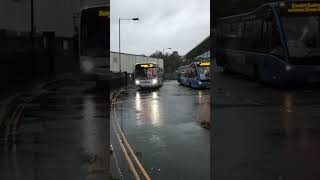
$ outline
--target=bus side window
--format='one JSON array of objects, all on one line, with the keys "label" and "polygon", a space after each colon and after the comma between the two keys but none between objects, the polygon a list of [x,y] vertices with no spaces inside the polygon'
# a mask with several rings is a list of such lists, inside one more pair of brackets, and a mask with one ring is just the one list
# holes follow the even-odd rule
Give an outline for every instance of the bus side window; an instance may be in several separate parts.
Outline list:
[{"label": "bus side window", "polygon": [[267,25],[268,29],[267,30],[267,36],[268,36],[267,40],[268,38],[267,43],[267,47],[269,50],[273,48],[272,47],[273,31],[274,31],[273,24],[272,20],[269,16],[267,20]]},{"label": "bus side window", "polygon": [[255,48],[254,41],[254,29],[257,27],[254,27],[254,23],[252,19],[244,21],[244,28],[243,45],[243,49],[246,50],[250,51],[254,51],[254,46]]},{"label": "bus side window", "polygon": [[268,46],[269,52],[274,55],[282,57],[284,56],[284,50],[281,41],[280,31],[278,26],[277,25],[276,20],[273,15],[269,16],[268,15],[267,21],[268,27],[267,32],[268,30],[268,44],[267,42]]},{"label": "bus side window", "polygon": [[238,31],[238,38],[241,39],[243,38],[244,24],[243,22],[239,22]]},{"label": "bus side window", "polygon": [[268,32],[268,24],[266,20],[264,20],[263,23],[262,34],[263,50],[262,52],[265,52],[263,53],[267,52],[269,46],[268,43],[269,39],[268,41],[269,37]]},{"label": "bus side window", "polygon": [[196,77],[197,77],[197,71],[195,67],[192,68],[193,74],[193,78]]},{"label": "bus side window", "polygon": [[188,71],[188,78],[192,78],[193,76],[192,68],[189,68]]},{"label": "bus side window", "polygon": [[220,42],[222,37],[221,36],[222,32],[221,34],[221,24],[220,22],[217,26],[217,44],[219,44],[219,42]]}]

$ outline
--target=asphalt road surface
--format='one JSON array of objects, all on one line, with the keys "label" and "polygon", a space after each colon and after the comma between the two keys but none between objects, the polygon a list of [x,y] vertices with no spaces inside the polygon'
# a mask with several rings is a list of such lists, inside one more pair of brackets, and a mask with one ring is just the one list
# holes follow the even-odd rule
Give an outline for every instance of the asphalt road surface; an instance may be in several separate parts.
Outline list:
[{"label": "asphalt road surface", "polygon": [[[134,87],[128,87],[117,99],[115,112],[116,117],[111,112],[111,121],[116,121],[121,128],[133,150],[151,179],[161,179],[166,180],[173,179],[182,180],[209,179],[210,171],[210,134],[209,130],[201,126],[201,122],[209,122],[210,116],[210,101],[209,90],[194,90],[190,88],[179,85],[176,81],[166,81],[160,89],[147,91],[143,90],[139,90]],[[114,128],[111,127],[111,140],[121,173],[124,179],[133,179],[133,176],[124,157],[118,142],[116,138]]]},{"label": "asphalt road surface", "polygon": [[46,87],[44,92],[30,102],[26,104],[17,124],[17,133],[13,134],[15,140],[7,147],[2,143],[0,153],[0,180],[40,180],[76,179],[78,180],[105,179],[109,178],[109,113],[108,96],[106,92],[96,91],[91,88],[95,85],[73,81],[62,81],[57,84],[53,84]]},{"label": "asphalt road surface", "polygon": [[217,68],[212,75],[213,91],[212,104],[211,108],[213,115],[212,119],[213,123],[213,132],[211,140],[213,149],[211,151],[213,167],[212,179],[236,180],[240,179],[253,180],[301,180],[305,179],[312,180],[320,179],[320,88],[316,86],[284,87],[281,88],[264,85],[254,82],[240,75],[223,73]]}]

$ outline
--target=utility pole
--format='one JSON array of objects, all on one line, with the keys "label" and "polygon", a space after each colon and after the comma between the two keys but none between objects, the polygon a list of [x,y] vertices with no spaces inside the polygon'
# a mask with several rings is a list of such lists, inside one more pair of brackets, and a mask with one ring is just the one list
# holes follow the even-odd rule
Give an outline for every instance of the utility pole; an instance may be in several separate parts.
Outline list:
[{"label": "utility pole", "polygon": [[119,66],[120,80],[120,84],[122,79],[121,68],[121,38],[120,40],[121,34],[121,28],[120,23],[121,25],[121,20],[132,20],[136,21],[140,19],[138,18],[129,18],[123,19],[119,18]]},{"label": "utility pole", "polygon": [[164,54],[164,50],[170,49],[172,48],[166,48],[162,50],[163,56]]},{"label": "utility pole", "polygon": [[32,45],[32,51],[34,51],[34,30],[35,32],[34,25],[34,0],[30,0],[30,5],[31,9],[30,14],[31,12],[30,16],[30,20],[31,24],[30,23],[31,30],[30,34]]},{"label": "utility pole", "polygon": [[121,75],[121,56],[120,52],[121,54],[121,48],[120,50],[121,45],[120,38],[121,34],[120,33],[121,33],[120,28],[120,20],[122,19],[119,18],[119,67],[120,77]]},{"label": "utility pole", "polygon": [[34,0],[30,0],[30,30],[31,46],[31,58],[30,63],[32,67],[30,70],[31,73],[30,73],[33,79],[36,75],[36,67],[35,50],[35,42],[34,37],[35,37],[34,33],[35,35],[34,18]]}]

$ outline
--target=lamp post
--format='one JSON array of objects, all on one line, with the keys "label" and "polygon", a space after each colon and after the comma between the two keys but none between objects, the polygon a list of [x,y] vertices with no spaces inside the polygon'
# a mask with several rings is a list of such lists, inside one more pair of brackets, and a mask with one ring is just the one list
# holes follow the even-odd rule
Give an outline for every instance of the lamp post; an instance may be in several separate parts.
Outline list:
[{"label": "lamp post", "polygon": [[121,20],[131,20],[136,21],[140,19],[138,18],[127,18],[123,19],[119,18],[119,66],[120,78],[121,76],[121,39],[120,41],[121,33],[120,35],[121,31],[121,26],[120,23],[121,25]]},{"label": "lamp post", "polygon": [[31,6],[30,15],[30,29],[31,33],[30,34],[33,39],[34,33],[34,0],[30,0],[30,8]]},{"label": "lamp post", "polygon": [[[162,50],[162,55],[164,58],[164,50],[167,50],[172,48],[166,48]],[[165,71],[163,74],[163,75],[165,79]]]},{"label": "lamp post", "polygon": [[33,75],[34,76],[35,69],[34,69],[36,65],[35,56],[34,58],[35,48],[35,39],[34,41],[35,32],[34,15],[34,0],[30,0],[30,31],[31,45],[32,59],[30,63],[32,64],[32,67],[31,72],[33,72],[32,76]]},{"label": "lamp post", "polygon": [[164,56],[164,50],[170,49],[172,48],[166,48],[162,50]]}]

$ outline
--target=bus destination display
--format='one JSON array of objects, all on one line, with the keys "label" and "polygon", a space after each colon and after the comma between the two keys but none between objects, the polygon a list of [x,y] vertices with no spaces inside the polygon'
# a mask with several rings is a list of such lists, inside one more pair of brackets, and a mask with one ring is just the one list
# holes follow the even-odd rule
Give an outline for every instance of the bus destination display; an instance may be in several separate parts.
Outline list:
[{"label": "bus destination display", "polygon": [[199,62],[199,66],[210,66],[210,62]]},{"label": "bus destination display", "polygon": [[296,14],[319,14],[320,12],[320,2],[288,2],[286,3],[280,3],[280,7],[283,14],[293,15]]},{"label": "bus destination display", "polygon": [[99,10],[98,13],[99,16],[102,17],[109,17],[110,16],[110,12],[106,10]]},{"label": "bus destination display", "polygon": [[154,64],[141,64],[140,66],[143,68],[149,68],[154,67]]}]

